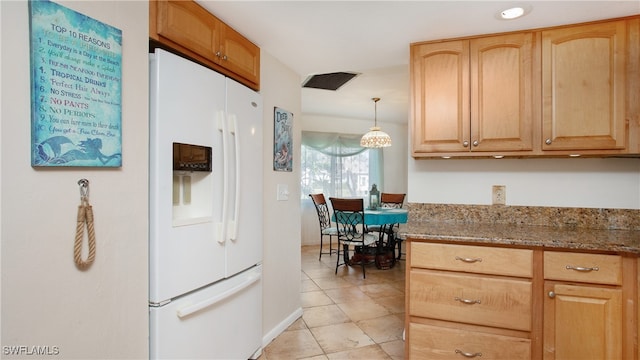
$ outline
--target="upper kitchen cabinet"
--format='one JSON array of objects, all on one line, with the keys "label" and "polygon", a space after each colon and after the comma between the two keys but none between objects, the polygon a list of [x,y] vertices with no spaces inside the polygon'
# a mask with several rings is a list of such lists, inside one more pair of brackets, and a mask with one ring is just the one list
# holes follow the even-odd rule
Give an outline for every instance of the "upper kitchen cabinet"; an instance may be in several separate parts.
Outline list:
[{"label": "upper kitchen cabinet", "polygon": [[542,50],[543,150],[594,150],[625,149],[628,135],[626,129],[625,110],[627,47],[627,21],[622,20],[611,22],[561,28],[542,31]]},{"label": "upper kitchen cabinet", "polygon": [[640,156],[640,19],[640,15],[631,17],[519,32],[411,44],[412,154],[414,158],[442,157],[511,157],[594,156]]},{"label": "upper kitchen cabinet", "polygon": [[479,155],[486,156],[488,152],[494,153],[527,152],[532,150],[533,133],[532,128],[532,80],[533,32],[452,41],[412,44],[411,49],[411,65],[413,121],[413,156],[470,156]]},{"label": "upper kitchen cabinet", "polygon": [[175,1],[159,0],[150,2],[150,38],[160,46],[182,54],[234,79],[255,90],[259,90],[260,76],[260,49],[240,34],[193,1]]}]

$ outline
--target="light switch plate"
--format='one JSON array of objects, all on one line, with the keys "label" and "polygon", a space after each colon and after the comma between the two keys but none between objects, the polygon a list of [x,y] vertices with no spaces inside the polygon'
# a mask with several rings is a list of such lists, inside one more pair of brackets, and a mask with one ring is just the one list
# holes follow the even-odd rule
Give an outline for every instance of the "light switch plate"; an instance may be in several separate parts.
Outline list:
[{"label": "light switch plate", "polygon": [[277,201],[287,201],[289,196],[288,185],[286,184],[277,184]]}]

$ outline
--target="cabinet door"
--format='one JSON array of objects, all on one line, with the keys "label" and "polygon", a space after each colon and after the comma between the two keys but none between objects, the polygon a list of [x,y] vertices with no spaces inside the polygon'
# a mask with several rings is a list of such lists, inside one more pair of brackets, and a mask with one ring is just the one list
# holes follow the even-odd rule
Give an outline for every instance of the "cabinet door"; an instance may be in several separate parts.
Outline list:
[{"label": "cabinet door", "polygon": [[157,33],[161,36],[166,38],[208,59],[215,59],[218,47],[218,39],[220,35],[220,27],[222,24],[204,9],[194,2],[190,1],[166,1],[162,0],[157,2]]},{"label": "cabinet door", "polygon": [[569,285],[560,283],[546,282],[545,287],[544,314],[544,359],[622,359],[622,293],[620,289]]},{"label": "cabinet door", "polygon": [[474,39],[470,41],[471,87],[471,151],[519,151],[532,149],[532,55],[533,33],[528,33],[513,34]]},{"label": "cabinet door", "polygon": [[532,149],[532,57],[533,33],[523,33],[475,39],[415,45],[412,49],[413,123],[413,153],[435,153],[481,151],[520,151]]},{"label": "cabinet door", "polygon": [[464,152],[469,151],[469,44],[467,40],[415,45],[411,47],[411,74],[413,93],[412,99],[413,113],[413,153],[454,152]]},{"label": "cabinet door", "polygon": [[626,144],[625,121],[625,88],[626,24],[624,20],[613,22],[562,28],[542,32],[542,52],[543,150],[618,149],[624,149]]},{"label": "cabinet door", "polygon": [[239,33],[228,26],[222,24],[221,28],[220,47],[220,51],[222,55],[219,59],[221,65],[236,74],[256,84],[259,84],[260,74],[260,51],[258,47],[245,38]]}]

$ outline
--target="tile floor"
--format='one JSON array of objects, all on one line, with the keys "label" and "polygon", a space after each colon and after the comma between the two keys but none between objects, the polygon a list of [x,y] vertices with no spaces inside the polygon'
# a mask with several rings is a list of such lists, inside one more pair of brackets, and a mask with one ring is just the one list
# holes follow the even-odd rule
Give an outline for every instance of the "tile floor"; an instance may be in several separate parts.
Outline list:
[{"label": "tile floor", "polygon": [[324,359],[404,359],[404,342],[402,338],[404,323],[404,304],[405,262],[400,260],[391,270],[379,270],[373,264],[366,267],[366,279],[363,279],[361,267],[349,267],[341,266],[335,275],[336,255],[322,255],[322,261],[318,260],[318,246],[302,246],[301,299],[304,315],[275,339],[264,350],[259,360],[296,359],[319,360]]}]

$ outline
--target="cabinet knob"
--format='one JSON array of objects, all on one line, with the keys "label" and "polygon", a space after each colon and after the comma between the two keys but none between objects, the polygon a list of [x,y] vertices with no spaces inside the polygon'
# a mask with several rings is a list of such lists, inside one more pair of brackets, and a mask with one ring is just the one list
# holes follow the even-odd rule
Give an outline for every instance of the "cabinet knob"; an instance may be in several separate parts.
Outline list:
[{"label": "cabinet knob", "polygon": [[222,60],[226,61],[228,59],[227,55],[224,55],[219,51],[218,50],[215,54],[215,56]]},{"label": "cabinet knob", "polygon": [[554,291],[549,291],[548,295],[550,299],[551,297],[552,299],[555,298],[556,295]]},{"label": "cabinet knob", "polygon": [[469,146],[469,142],[468,141],[464,141],[463,144],[464,147],[468,147]]},{"label": "cabinet knob", "polygon": [[474,141],[473,142],[473,146],[478,146],[479,144],[480,143],[476,140]]},{"label": "cabinet knob", "polygon": [[548,145],[550,145],[552,143],[551,139],[546,139],[545,143]]}]

